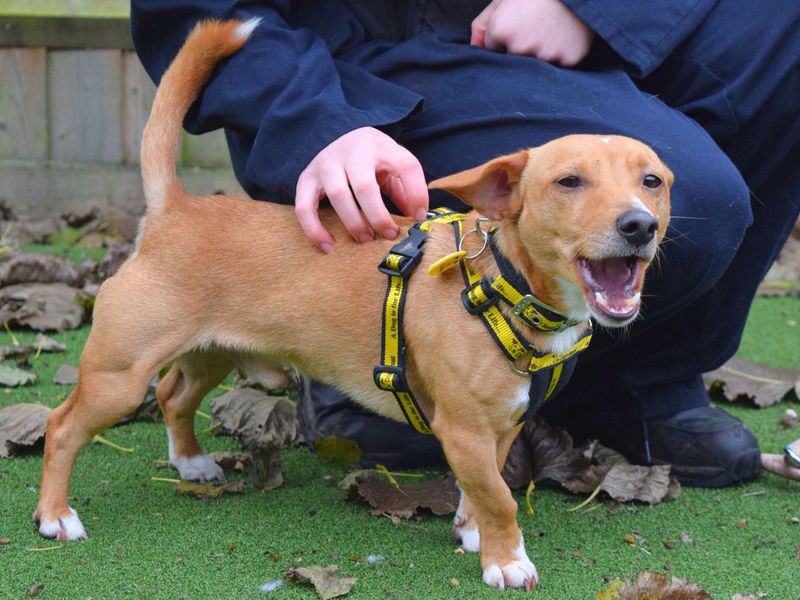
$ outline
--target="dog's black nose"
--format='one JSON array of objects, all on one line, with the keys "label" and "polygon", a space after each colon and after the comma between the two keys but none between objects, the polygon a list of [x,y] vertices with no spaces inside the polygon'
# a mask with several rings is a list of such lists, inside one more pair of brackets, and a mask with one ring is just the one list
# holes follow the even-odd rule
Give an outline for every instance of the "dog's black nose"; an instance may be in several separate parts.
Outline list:
[{"label": "dog's black nose", "polygon": [[658,222],[650,213],[637,209],[628,211],[619,216],[616,222],[617,230],[623,238],[635,246],[642,246],[648,244],[653,238],[658,228]]}]

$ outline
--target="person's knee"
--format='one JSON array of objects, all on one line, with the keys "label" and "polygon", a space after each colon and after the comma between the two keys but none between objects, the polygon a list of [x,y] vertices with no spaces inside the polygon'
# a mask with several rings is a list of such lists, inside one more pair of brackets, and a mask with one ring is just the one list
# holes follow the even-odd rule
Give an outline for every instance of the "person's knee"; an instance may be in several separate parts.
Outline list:
[{"label": "person's knee", "polygon": [[672,207],[670,224],[661,248],[663,254],[660,267],[668,272],[673,283],[693,296],[707,290],[722,275],[733,258],[752,220],[749,190],[738,170],[722,152],[718,151],[684,159],[679,166],[673,166],[676,180],[672,192]]}]

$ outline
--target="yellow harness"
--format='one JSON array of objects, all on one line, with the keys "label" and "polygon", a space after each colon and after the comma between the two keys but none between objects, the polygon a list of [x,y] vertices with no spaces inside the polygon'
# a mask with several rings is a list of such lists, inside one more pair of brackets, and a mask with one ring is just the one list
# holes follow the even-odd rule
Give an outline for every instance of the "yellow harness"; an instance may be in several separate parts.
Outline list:
[{"label": "yellow harness", "polygon": [[[424,244],[434,223],[452,223],[454,227],[457,251],[435,262],[429,269],[429,274],[436,275],[459,263],[466,288],[462,292],[462,301],[468,313],[479,316],[517,374],[531,377],[531,400],[521,420],[537,409],[563,387],[571,374],[578,353],[586,349],[591,339],[591,328],[571,347],[560,353],[543,353],[538,351],[518,333],[499,308],[498,303],[503,301],[510,305],[514,316],[526,325],[548,333],[555,333],[584,322],[569,320],[533,296],[526,281],[494,247],[492,231],[483,231],[479,225],[486,219],[478,219],[475,230],[484,238],[484,246],[478,254],[490,246],[502,275],[491,280],[469,267],[468,260],[478,255],[468,256],[460,249],[463,238],[463,222],[467,215],[446,209],[437,209],[429,219],[410,228],[406,239],[392,247],[377,268],[389,277],[383,306],[381,352],[381,363],[374,368],[373,375],[377,387],[394,395],[408,422],[420,433],[432,434],[429,423],[409,387],[405,375],[405,351],[403,325],[403,311],[409,277],[422,258]],[[517,361],[530,353],[525,371],[516,367]]]}]

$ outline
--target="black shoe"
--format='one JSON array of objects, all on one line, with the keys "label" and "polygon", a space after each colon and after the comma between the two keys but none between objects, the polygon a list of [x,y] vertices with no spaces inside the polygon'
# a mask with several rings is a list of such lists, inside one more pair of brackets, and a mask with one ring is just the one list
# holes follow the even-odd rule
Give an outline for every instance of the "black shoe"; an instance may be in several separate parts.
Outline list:
[{"label": "black shoe", "polygon": [[321,437],[334,436],[351,440],[357,443],[362,452],[359,466],[372,467],[380,463],[390,469],[412,469],[444,465],[444,455],[438,440],[432,435],[419,434],[408,424],[394,421],[363,409],[348,399],[346,395],[333,388],[305,378],[297,407],[300,428],[309,447],[313,450],[315,440]]},{"label": "black shoe", "polygon": [[641,464],[671,464],[675,475],[682,484],[691,487],[723,487],[753,479],[761,473],[760,450],[756,438],[742,422],[720,409],[709,406],[702,406],[609,431],[599,437],[601,442],[621,452],[634,462]]}]

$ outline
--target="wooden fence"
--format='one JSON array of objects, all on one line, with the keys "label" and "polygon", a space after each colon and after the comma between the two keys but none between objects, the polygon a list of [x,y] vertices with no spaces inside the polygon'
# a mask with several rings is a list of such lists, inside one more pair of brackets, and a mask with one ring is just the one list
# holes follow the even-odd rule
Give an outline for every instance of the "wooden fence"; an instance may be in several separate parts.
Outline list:
[{"label": "wooden fence", "polygon": [[[96,207],[128,236],[135,232],[135,222],[144,205],[138,165],[141,136],[155,90],[132,50],[127,17],[127,1],[69,1],[70,11],[61,10],[60,2],[45,2],[51,9],[43,14],[26,14],[0,7],[0,199],[16,213],[35,217],[81,211]],[[198,192],[242,193],[231,171],[224,135],[219,131],[201,136],[185,135],[178,162],[180,174],[188,189]],[[98,18],[90,12],[100,6],[118,9]]]}]

